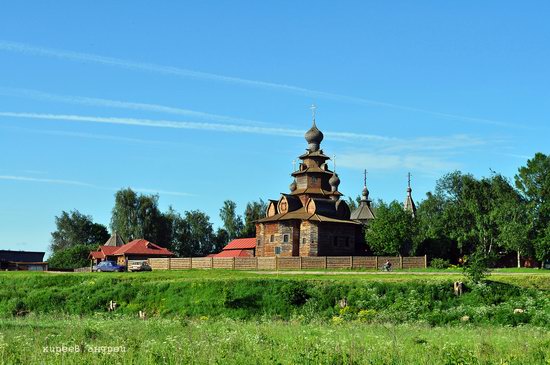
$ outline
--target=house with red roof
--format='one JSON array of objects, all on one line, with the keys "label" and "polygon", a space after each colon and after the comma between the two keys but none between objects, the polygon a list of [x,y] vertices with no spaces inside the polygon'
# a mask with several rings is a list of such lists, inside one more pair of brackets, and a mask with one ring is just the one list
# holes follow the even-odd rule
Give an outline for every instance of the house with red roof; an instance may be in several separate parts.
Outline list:
[{"label": "house with red roof", "polygon": [[256,248],[256,240],[253,236],[253,238],[245,238],[235,239],[230,242],[224,247],[220,253],[209,255],[211,257],[254,257]]},{"label": "house with red roof", "polygon": [[146,260],[149,258],[162,258],[175,256],[176,255],[167,249],[144,239],[137,239],[125,244],[123,240],[121,239],[111,237],[106,243],[107,244],[101,246],[95,251],[90,252],[90,259],[92,260],[92,264],[96,264],[102,261],[108,260],[117,262],[117,264],[125,266],[129,260]]}]

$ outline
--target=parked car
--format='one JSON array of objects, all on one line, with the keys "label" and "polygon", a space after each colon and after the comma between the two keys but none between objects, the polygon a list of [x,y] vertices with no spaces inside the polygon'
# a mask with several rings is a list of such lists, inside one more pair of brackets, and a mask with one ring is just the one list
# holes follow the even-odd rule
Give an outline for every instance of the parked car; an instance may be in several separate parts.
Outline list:
[{"label": "parked car", "polygon": [[152,269],[148,262],[149,261],[132,261],[128,263],[128,270],[131,271],[152,271]]},{"label": "parked car", "polygon": [[118,265],[116,262],[110,261],[103,261],[98,264],[98,265],[94,266],[94,271],[99,272],[122,272],[126,270],[125,266]]}]

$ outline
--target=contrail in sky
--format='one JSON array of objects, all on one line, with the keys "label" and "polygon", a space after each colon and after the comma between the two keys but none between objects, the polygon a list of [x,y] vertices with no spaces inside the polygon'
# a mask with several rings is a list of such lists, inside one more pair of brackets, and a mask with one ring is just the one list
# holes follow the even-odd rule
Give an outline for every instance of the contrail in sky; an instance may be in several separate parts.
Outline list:
[{"label": "contrail in sky", "polygon": [[184,78],[190,78],[224,82],[260,88],[279,90],[307,96],[363,105],[371,105],[425,114],[452,120],[485,124],[506,127],[520,128],[524,126],[488,119],[471,117],[439,112],[369,99],[315,90],[297,86],[242,78],[204,72],[169,66],[138,62],[111,57],[92,54],[34,46],[27,44],[0,40],[0,50],[38,56],[43,56],[88,63],[93,63],[119,67],[127,69],[144,71],[176,76]]},{"label": "contrail in sky", "polygon": [[[37,178],[31,177],[12,175],[0,175],[0,180],[9,180],[13,181],[34,182],[59,185],[70,185],[75,186],[92,188],[96,189],[111,190],[115,191],[118,190],[114,188],[104,187],[88,183],[78,181],[61,179]],[[156,189],[144,188],[132,188],[133,190],[138,192],[170,195],[177,196],[182,196],[186,197],[191,196],[196,196],[193,194],[181,192],[160,190]]]},{"label": "contrail in sky", "polygon": [[[52,120],[81,122],[126,125],[149,127],[180,129],[203,130],[215,132],[248,133],[270,135],[277,135],[295,137],[303,137],[305,131],[294,129],[240,125],[199,122],[172,121],[166,120],[158,120],[135,118],[106,117],[58,114],[32,113],[8,112],[0,112],[0,117],[25,118],[31,119]],[[364,134],[343,132],[327,132],[326,135],[337,139],[350,139],[380,141],[387,141],[396,140],[393,138],[368,134]]]},{"label": "contrail in sky", "polygon": [[227,123],[226,122],[242,124],[265,125],[268,123],[253,120],[209,113],[157,104],[133,102],[81,96],[55,94],[34,90],[15,88],[10,88],[0,87],[0,95],[20,97],[33,99],[92,106],[118,108],[134,110],[155,112],[193,117]]}]

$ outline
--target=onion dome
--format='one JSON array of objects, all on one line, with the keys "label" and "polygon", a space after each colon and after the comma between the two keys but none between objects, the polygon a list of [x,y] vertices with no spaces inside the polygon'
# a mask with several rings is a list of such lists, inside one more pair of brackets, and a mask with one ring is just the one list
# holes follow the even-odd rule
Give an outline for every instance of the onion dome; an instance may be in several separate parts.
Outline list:
[{"label": "onion dome", "polygon": [[297,188],[296,180],[294,179],[292,183],[290,184],[289,188],[291,192],[294,192]]},{"label": "onion dome", "polygon": [[333,174],[329,180],[329,184],[331,185],[332,189],[332,191],[337,191],[338,189],[339,183],[340,185],[340,180],[337,174],[335,173],[333,173]]},{"label": "onion dome", "polygon": [[318,151],[320,147],[320,143],[321,143],[324,137],[323,133],[318,129],[315,123],[315,121],[313,121],[313,125],[312,126],[305,134],[305,138],[308,143],[308,150],[312,152],[314,152]]},{"label": "onion dome", "polygon": [[365,186],[363,190],[362,191],[362,196],[361,201],[368,201],[369,193],[369,191],[366,186]]}]

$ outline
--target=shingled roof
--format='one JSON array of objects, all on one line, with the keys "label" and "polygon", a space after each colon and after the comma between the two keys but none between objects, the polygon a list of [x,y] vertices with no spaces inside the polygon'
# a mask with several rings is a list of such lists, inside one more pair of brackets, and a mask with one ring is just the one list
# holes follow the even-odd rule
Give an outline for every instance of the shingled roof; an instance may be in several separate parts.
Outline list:
[{"label": "shingled roof", "polygon": [[105,243],[104,246],[107,246],[120,247],[126,244],[125,240],[122,237],[122,236],[115,231],[111,236]]},{"label": "shingled roof", "polygon": [[162,247],[155,244],[144,239],[138,239],[132,241],[125,245],[118,248],[112,255],[118,256],[123,255],[148,255],[150,256],[161,255],[171,256],[175,254],[163,247]]},{"label": "shingled roof", "polygon": [[410,181],[411,174],[409,172],[408,176],[408,180],[407,195],[404,204],[404,210],[410,212],[414,218],[416,212],[416,207],[414,201],[412,197],[412,190],[411,186]]},{"label": "shingled roof", "polygon": [[361,201],[360,199],[359,205],[351,214],[350,218],[355,221],[359,222],[365,225],[371,220],[375,219],[374,213],[371,207],[371,201],[369,198],[369,191],[366,184],[366,176],[367,172],[365,169],[364,176],[364,187],[362,191]]}]

